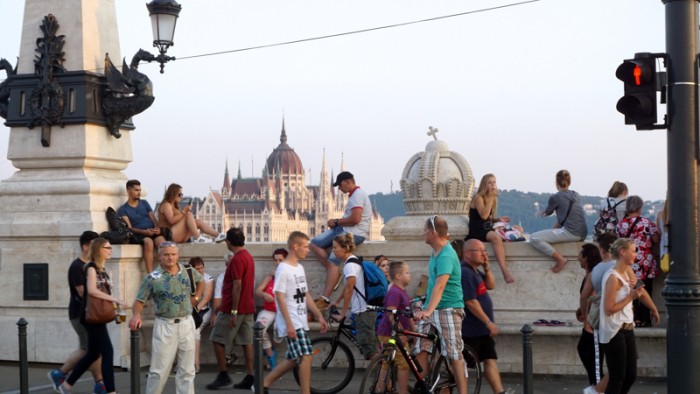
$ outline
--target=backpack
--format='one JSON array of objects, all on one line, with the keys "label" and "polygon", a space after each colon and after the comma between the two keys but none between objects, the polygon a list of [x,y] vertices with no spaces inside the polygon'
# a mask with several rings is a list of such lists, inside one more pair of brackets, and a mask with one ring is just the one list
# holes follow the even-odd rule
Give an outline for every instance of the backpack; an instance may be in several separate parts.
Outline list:
[{"label": "backpack", "polygon": [[126,223],[117,213],[112,207],[108,207],[106,211],[106,217],[110,230],[101,233],[100,237],[107,239],[112,244],[136,244],[140,243]]},{"label": "backpack", "polygon": [[365,301],[368,305],[379,306],[383,306],[383,301],[388,289],[388,282],[384,273],[381,269],[372,262],[368,261],[362,261],[360,256],[359,258],[352,258],[347,261],[351,263],[361,264],[363,271],[363,275],[365,287],[364,292],[361,292],[356,286],[354,289]]},{"label": "backpack", "polygon": [[594,236],[596,237],[604,233],[611,233],[616,234],[617,230],[618,219],[617,214],[617,210],[618,205],[626,201],[625,199],[618,202],[611,206],[609,197],[606,199],[607,207],[602,209],[601,210],[598,218],[594,224],[593,228]]}]

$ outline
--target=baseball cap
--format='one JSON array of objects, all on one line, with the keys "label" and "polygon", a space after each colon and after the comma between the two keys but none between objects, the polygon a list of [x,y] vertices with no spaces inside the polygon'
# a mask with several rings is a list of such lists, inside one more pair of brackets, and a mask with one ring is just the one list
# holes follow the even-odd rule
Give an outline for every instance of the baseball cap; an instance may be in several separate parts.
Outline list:
[{"label": "baseball cap", "polygon": [[339,186],[342,181],[350,179],[354,179],[354,175],[347,171],[344,171],[338,174],[335,183],[332,185],[335,187]]}]

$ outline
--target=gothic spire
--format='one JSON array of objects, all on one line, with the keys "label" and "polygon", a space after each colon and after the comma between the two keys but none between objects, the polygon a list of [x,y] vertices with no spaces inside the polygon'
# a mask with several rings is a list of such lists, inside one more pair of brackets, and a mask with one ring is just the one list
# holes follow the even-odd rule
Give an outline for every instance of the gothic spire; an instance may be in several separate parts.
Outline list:
[{"label": "gothic spire", "polygon": [[281,135],[280,140],[281,144],[286,144],[287,140],[287,137],[285,127],[285,120],[283,115],[282,126]]},{"label": "gothic spire", "polygon": [[237,179],[242,179],[241,166],[240,160],[239,159],[238,168]]}]

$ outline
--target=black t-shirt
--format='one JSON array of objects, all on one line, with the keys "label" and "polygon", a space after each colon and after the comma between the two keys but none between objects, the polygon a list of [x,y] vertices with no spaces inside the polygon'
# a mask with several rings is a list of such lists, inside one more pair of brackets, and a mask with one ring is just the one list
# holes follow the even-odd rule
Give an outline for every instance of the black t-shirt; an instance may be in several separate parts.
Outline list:
[{"label": "black t-shirt", "polygon": [[68,309],[69,311],[69,318],[74,319],[79,318],[81,314],[82,300],[83,294],[78,294],[75,289],[76,286],[85,286],[85,276],[84,267],[86,263],[79,258],[77,258],[70,265],[68,273],[68,279],[70,294],[70,301]]}]

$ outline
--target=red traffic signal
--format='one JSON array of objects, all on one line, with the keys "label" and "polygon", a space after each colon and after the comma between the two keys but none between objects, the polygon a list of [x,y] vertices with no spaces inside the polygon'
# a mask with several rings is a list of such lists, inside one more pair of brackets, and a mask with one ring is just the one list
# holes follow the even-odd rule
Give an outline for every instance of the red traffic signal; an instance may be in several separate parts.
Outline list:
[{"label": "red traffic signal", "polygon": [[625,124],[634,124],[638,130],[653,129],[657,121],[657,82],[656,59],[654,55],[647,53],[637,53],[634,59],[626,60],[616,69],[616,77],[624,83],[624,90],[625,94],[617,103],[616,107],[618,111],[625,115]]}]

